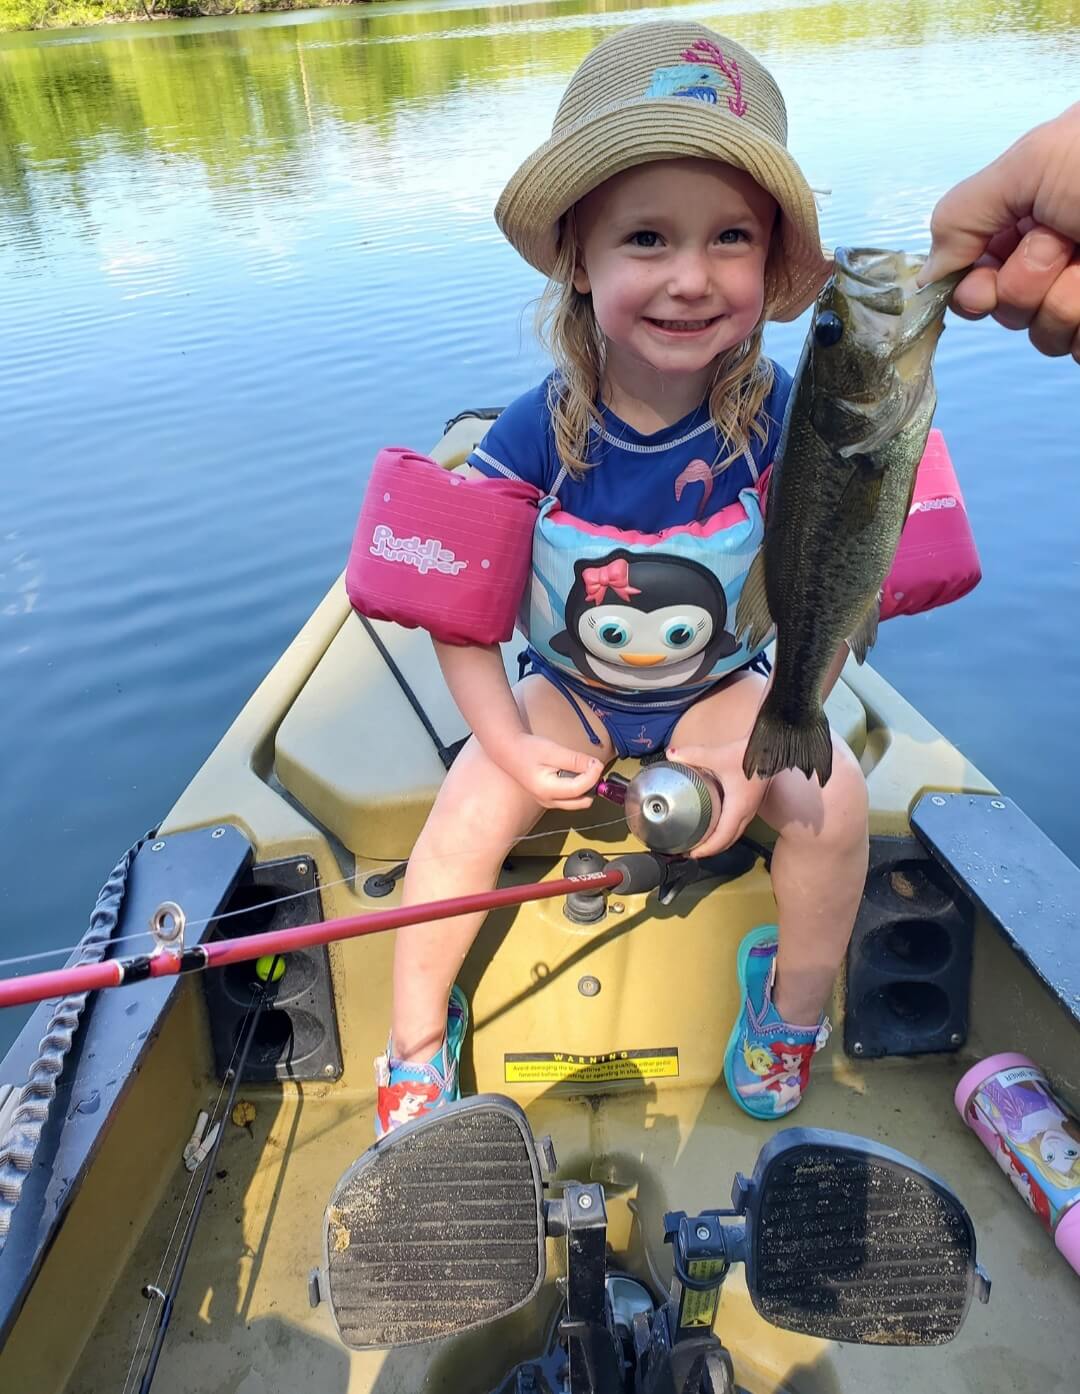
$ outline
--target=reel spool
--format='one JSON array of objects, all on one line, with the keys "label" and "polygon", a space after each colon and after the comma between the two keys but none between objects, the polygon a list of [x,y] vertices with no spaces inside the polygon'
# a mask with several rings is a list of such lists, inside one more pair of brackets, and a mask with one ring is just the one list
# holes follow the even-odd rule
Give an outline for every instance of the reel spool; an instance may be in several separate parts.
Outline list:
[{"label": "reel spool", "polygon": [[722,806],[722,790],[713,776],[680,762],[659,762],[642,769],[627,785],[624,800],[625,816],[630,830],[653,851],[671,854],[685,853],[705,840],[717,826]]}]

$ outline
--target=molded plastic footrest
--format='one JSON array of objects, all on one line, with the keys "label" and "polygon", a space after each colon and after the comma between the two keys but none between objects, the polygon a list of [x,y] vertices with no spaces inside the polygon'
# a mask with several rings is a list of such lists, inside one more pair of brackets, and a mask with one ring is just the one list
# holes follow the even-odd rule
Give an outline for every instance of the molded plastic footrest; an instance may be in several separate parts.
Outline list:
[{"label": "molded plastic footrest", "polygon": [[460,1101],[401,1128],[365,1153],[341,1178],[326,1209],[324,1221],[325,1290],[342,1340],[352,1348],[395,1346],[447,1336],[489,1321],[530,1301],[544,1277],[544,1250],[540,1179],[533,1139],[522,1111],[509,1101],[489,1095]]}]

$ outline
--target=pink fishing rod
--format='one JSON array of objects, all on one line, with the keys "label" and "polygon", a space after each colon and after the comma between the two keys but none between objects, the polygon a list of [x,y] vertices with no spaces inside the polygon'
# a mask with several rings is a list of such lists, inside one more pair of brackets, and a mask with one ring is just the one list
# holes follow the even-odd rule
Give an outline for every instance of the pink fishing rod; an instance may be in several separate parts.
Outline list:
[{"label": "pink fishing rod", "polygon": [[397,907],[308,925],[206,943],[175,951],[166,947],[149,954],[69,967],[0,980],[0,1008],[23,1005],[83,992],[216,967],[399,928],[411,924],[504,907],[581,892],[598,891],[622,886],[628,891],[653,889],[662,879],[662,865],[647,853],[621,857],[602,872],[504,888],[405,907]]}]

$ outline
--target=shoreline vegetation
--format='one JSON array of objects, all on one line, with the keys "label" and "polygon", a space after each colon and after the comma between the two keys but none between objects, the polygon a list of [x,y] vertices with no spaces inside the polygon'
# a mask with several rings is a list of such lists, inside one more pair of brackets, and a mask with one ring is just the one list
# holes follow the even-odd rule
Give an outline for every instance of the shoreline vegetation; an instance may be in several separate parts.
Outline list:
[{"label": "shoreline vegetation", "polygon": [[190,18],[202,18],[349,6],[366,0],[0,0],[0,33],[56,29],[125,22],[149,22]]}]

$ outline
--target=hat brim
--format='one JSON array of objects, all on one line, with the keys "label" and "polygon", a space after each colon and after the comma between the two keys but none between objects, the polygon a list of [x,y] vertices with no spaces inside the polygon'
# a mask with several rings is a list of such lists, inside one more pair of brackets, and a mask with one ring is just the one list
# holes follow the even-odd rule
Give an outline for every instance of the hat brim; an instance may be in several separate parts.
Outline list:
[{"label": "hat brim", "polygon": [[557,261],[559,220],[577,201],[606,180],[628,168],[659,159],[701,158],[719,161],[742,169],[775,198],[780,210],[781,255],[771,259],[773,268],[766,294],[767,318],[783,321],[794,319],[815,299],[830,269],[822,249],[815,202],[804,175],[786,149],[743,121],[710,104],[676,96],[668,99],[643,98],[591,113],[587,119],[558,132],[526,160],[510,179],[497,203],[494,217],[507,239],[530,264],[550,277]]}]

